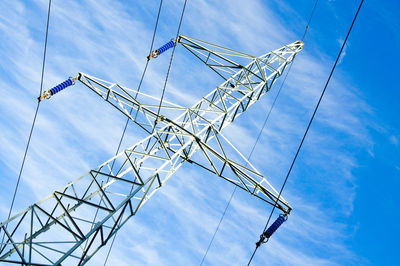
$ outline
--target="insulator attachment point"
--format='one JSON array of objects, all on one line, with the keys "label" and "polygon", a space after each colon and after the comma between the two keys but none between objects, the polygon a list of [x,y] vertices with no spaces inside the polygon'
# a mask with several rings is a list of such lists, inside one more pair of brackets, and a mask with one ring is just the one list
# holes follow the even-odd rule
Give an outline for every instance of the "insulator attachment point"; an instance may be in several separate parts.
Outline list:
[{"label": "insulator attachment point", "polygon": [[167,50],[175,46],[178,40],[179,39],[175,39],[174,41],[173,37],[169,42],[157,49],[151,52],[147,57],[148,62],[151,58],[156,58],[161,54]]},{"label": "insulator attachment point", "polygon": [[48,99],[55,94],[64,89],[70,86],[75,84],[79,77],[80,76],[75,76],[77,77],[68,77],[70,78],[61,83],[49,90],[44,92],[43,95],[39,96],[38,99],[39,102],[44,99]]},{"label": "insulator attachment point", "polygon": [[285,214],[280,214],[279,216],[271,226],[260,235],[260,239],[256,244],[257,248],[262,244],[268,242],[269,239],[276,230],[288,219],[287,214],[288,213],[283,213]]}]

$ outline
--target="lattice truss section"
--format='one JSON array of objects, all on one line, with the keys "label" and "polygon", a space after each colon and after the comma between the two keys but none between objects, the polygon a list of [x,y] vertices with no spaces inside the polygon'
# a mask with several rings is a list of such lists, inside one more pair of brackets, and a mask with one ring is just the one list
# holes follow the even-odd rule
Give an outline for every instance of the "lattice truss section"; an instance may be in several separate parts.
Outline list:
[{"label": "lattice truss section", "polygon": [[[180,35],[179,42],[225,79],[223,83],[190,108],[186,108],[164,101],[158,116],[158,99],[148,95],[79,72],[79,81],[127,116],[147,133],[147,137],[47,197],[6,221],[0,224],[0,233],[5,233],[4,241],[0,246],[0,261],[28,265],[81,265],[86,263],[138,210],[185,162],[198,165],[270,204],[274,204],[278,194],[267,181],[230,143],[220,132],[269,90],[275,81],[302,48],[303,43],[298,41],[259,57],[255,57],[217,46]],[[281,197],[277,203],[277,208],[288,213],[292,207]],[[239,160],[235,161],[227,157],[226,150],[237,152]],[[245,66],[234,62],[234,57],[251,61]],[[137,100],[139,95],[147,102],[143,104]],[[227,73],[230,77],[224,78]]]}]

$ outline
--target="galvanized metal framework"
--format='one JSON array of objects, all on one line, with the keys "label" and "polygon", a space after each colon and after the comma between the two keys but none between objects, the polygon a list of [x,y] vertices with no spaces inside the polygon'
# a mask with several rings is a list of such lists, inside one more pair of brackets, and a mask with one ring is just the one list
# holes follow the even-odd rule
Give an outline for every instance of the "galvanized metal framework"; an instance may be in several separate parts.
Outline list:
[{"label": "galvanized metal framework", "polygon": [[[85,264],[138,210],[179,168],[185,162],[196,164],[270,204],[274,204],[278,194],[261,174],[241,155],[242,161],[247,163],[249,167],[229,159],[225,152],[226,145],[230,145],[229,141],[221,135],[221,130],[226,127],[270,89],[275,81],[302,48],[303,43],[298,41],[259,57],[255,57],[181,35],[177,41],[225,79],[223,83],[190,108],[186,108],[164,101],[158,114],[158,99],[147,95],[79,72],[79,81],[127,116],[150,135],[44,199],[34,204],[19,214],[0,224],[0,232],[5,234],[5,242],[0,244],[0,261],[28,265],[36,265]],[[281,197],[277,203],[277,207],[284,212],[290,212],[291,206]],[[251,61],[245,66],[236,62],[234,58]],[[137,97],[145,99],[146,103],[139,102]]]}]

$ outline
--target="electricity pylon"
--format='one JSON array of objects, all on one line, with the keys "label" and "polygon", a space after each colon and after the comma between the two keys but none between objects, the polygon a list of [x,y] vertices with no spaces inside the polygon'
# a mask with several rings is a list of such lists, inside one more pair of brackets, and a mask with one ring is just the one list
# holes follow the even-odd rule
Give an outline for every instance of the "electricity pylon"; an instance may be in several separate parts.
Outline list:
[{"label": "electricity pylon", "polygon": [[[268,91],[287,66],[302,48],[303,43],[298,41],[259,57],[252,56],[181,35],[177,41],[225,79],[223,83],[191,107],[186,108],[164,101],[160,108],[157,98],[79,72],[78,80],[128,117],[149,135],[145,138],[47,197],[0,224],[0,233],[5,233],[5,241],[0,246],[0,261],[25,265],[83,265],[126,223],[129,218],[135,215],[141,206],[186,162],[200,166],[270,204],[276,203],[277,208],[288,214],[292,208],[281,196],[277,201],[278,193],[258,171],[239,153],[241,159],[248,167],[241,163],[230,159],[225,152],[228,148],[237,151],[220,132]],[[251,62],[243,66],[236,60],[247,60]],[[138,102],[138,94],[146,103]]]}]

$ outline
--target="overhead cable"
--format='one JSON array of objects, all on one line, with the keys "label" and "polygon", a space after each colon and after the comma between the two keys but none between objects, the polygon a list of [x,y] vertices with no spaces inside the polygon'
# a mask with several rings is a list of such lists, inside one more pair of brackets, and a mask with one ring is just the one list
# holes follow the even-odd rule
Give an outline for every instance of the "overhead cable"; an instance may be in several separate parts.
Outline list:
[{"label": "overhead cable", "polygon": [[[278,196],[277,200],[276,200],[268,219],[263,231],[263,233],[260,238],[263,236],[267,228],[273,213],[276,207],[276,204],[280,197],[290,175],[292,169],[295,163],[302,146],[307,135],[311,125],[317,112],[319,107],[328,85],[330,81],[334,71],[341,56],[343,50],[345,46],[354,24],[364,1],[365,0],[361,0],[360,4],[354,17],[350,27],[344,40],[335,62],[332,68],[328,78],[324,87],[321,93],[320,97],[312,115],[298,148],[285,179]],[[260,245],[256,245],[256,247],[249,260],[248,264],[249,266],[257,250]]]},{"label": "overhead cable", "polygon": [[[271,113],[283,87],[294,62],[294,60],[290,65],[282,83],[281,84],[272,104],[269,110],[261,128],[258,134],[255,142],[253,146],[247,159],[249,161],[258,143],[266,125],[269,119]],[[232,192],[225,208],[211,239],[208,245],[204,255],[200,264],[201,265],[203,264],[211,246],[223,220],[227,210],[229,207],[236,191],[236,185],[232,191]],[[316,0],[311,13],[301,40],[304,42],[307,33],[316,8],[318,3],[318,0]]]},{"label": "overhead cable", "polygon": [[[29,148],[32,135],[37,117],[40,104],[40,101],[38,101],[37,104],[29,135],[24,154],[17,181],[14,191],[12,200],[11,205],[9,211],[7,220],[11,218],[12,211],[19,186],[26,158]],[[42,95],[43,83],[46,57],[47,47],[48,33],[50,17],[51,4],[51,0],[49,0],[47,16],[46,31],[44,45],[43,57],[42,62],[41,78],[39,96]],[[3,243],[5,235],[5,233],[4,232],[2,239],[1,244]],[[7,228],[8,223],[5,227]],[[0,245],[0,250],[2,249]]]}]

